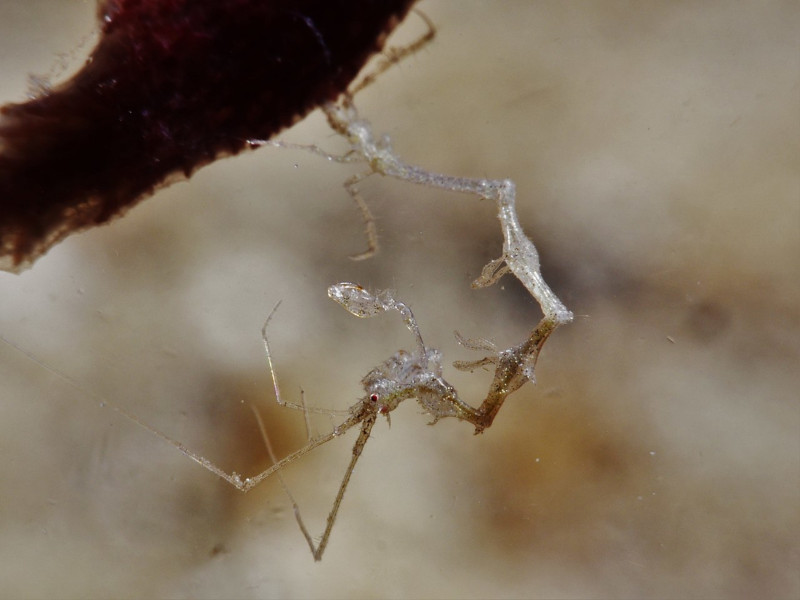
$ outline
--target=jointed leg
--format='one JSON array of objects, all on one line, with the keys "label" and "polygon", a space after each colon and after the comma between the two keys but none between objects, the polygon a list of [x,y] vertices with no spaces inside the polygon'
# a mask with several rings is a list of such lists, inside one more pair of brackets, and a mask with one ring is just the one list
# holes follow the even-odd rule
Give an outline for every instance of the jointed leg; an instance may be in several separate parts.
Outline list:
[{"label": "jointed leg", "polygon": [[[315,561],[320,561],[328,542],[333,527],[345,492],[355,466],[369,437],[372,428],[377,418],[377,414],[373,414],[364,419],[360,433],[353,448],[353,455],[346,471],[333,505],[327,519],[327,525],[317,546],[314,541],[303,521],[299,506],[290,491],[279,470],[277,473],[281,486],[292,504],[295,517],[300,529],[308,544]],[[274,464],[277,461],[261,417],[258,412],[253,410],[270,457]]]},{"label": "jointed leg", "polygon": [[364,76],[362,80],[356,84],[349,90],[349,94],[352,96],[373,83],[381,74],[404,59],[418,51],[434,39],[436,33],[436,29],[431,20],[420,10],[413,11],[421,17],[428,27],[428,31],[418,39],[409,45],[404,47],[392,47],[385,49],[381,60],[372,72]]},{"label": "jointed leg", "polygon": [[[349,256],[353,260],[358,261],[368,259],[375,255],[378,249],[378,237],[375,219],[366,203],[361,196],[358,187],[359,183],[374,173],[370,171],[355,175],[346,181],[343,186],[355,202],[363,221],[367,240],[367,248],[364,252]],[[363,157],[352,150],[344,155],[338,155],[330,153],[315,145],[306,145],[289,143],[279,140],[249,140],[250,146],[269,146],[287,149],[305,150],[331,161],[342,163],[364,162]]]},{"label": "jointed leg", "polygon": [[374,217],[365,201],[361,197],[357,186],[362,181],[373,174],[371,171],[366,173],[356,174],[345,182],[344,187],[356,203],[362,218],[364,224],[367,241],[367,248],[364,252],[354,255],[350,255],[349,258],[355,261],[365,260],[374,256],[378,249],[378,239],[377,230]]},{"label": "jointed leg", "polygon": [[294,503],[295,514],[296,518],[313,554],[315,561],[320,561],[324,552],[338,513],[342,500],[355,466],[369,437],[372,428],[377,418],[377,414],[372,414],[363,421],[361,430],[353,448],[353,455],[345,473],[331,511],[328,516],[326,527],[320,540],[319,544],[315,547],[311,538],[301,519],[298,506]]},{"label": "jointed leg", "polygon": [[316,413],[332,415],[349,415],[349,411],[340,411],[306,406],[304,395],[304,391],[300,389],[301,400],[301,404],[297,404],[283,400],[273,363],[272,356],[266,331],[273,316],[282,302],[278,302],[267,318],[261,330],[262,340],[264,345],[267,362],[273,382],[273,387],[277,403],[284,407],[303,411],[306,421],[307,430],[310,431],[309,413]]},{"label": "jointed leg", "polygon": [[268,146],[285,149],[294,150],[303,150],[322,157],[333,162],[342,163],[363,162],[363,158],[352,150],[342,155],[330,153],[318,146],[313,144],[298,144],[277,140],[250,139],[247,143],[253,147],[261,147]]},{"label": "jointed leg", "polygon": [[493,342],[485,339],[467,339],[460,335],[456,330],[455,335],[458,344],[469,349],[489,352],[490,354],[482,359],[471,361],[454,361],[453,366],[459,370],[472,372],[476,368],[497,364],[499,354],[499,350]]}]

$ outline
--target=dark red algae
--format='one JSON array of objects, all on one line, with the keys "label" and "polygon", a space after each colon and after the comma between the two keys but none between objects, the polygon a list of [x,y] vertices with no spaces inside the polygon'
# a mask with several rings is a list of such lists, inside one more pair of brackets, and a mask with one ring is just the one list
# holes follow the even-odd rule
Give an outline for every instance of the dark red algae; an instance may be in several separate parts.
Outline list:
[{"label": "dark red algae", "polygon": [[404,18],[414,0],[108,0],[99,4],[101,39],[80,72],[54,90],[28,102],[0,107],[0,268],[14,272],[29,266],[41,253],[72,232],[107,222],[176,177],[189,176],[199,167],[245,149],[247,139],[268,139],[326,101],[336,100],[371,56],[381,49],[388,33]]}]

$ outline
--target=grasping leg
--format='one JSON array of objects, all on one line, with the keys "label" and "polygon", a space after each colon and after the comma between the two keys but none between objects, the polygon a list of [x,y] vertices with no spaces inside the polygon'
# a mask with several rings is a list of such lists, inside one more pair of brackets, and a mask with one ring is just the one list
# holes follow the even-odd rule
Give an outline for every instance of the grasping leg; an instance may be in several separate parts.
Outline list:
[{"label": "grasping leg", "polygon": [[388,48],[383,51],[381,60],[372,72],[365,75],[363,79],[352,87],[349,91],[349,95],[353,96],[358,92],[370,85],[384,72],[390,68],[418,51],[434,39],[436,32],[435,27],[430,19],[420,10],[413,11],[420,16],[426,24],[428,28],[427,32],[409,45],[404,47],[392,47]]},{"label": "grasping leg", "polygon": [[499,354],[499,350],[493,342],[485,339],[467,339],[462,336],[456,330],[455,335],[458,344],[469,349],[489,352],[490,355],[482,359],[471,361],[454,361],[454,367],[463,371],[472,371],[477,368],[497,363],[497,358]]},{"label": "grasping leg", "polygon": [[358,184],[373,173],[366,173],[356,174],[345,182],[344,187],[356,203],[363,220],[367,242],[367,248],[364,252],[354,255],[350,255],[349,258],[355,261],[365,260],[374,256],[378,249],[378,238],[375,220],[368,206],[361,196],[358,189]]}]

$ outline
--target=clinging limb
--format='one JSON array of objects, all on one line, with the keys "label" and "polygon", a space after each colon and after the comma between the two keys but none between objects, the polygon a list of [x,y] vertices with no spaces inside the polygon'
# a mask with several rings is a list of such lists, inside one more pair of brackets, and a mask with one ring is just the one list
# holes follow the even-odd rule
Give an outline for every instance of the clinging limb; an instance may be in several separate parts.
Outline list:
[{"label": "clinging limb", "polygon": [[383,50],[381,59],[373,71],[367,74],[358,82],[349,88],[348,94],[352,96],[372,84],[382,73],[418,51],[433,40],[436,34],[436,29],[433,23],[425,13],[419,10],[413,10],[425,23],[428,29],[427,32],[409,45],[402,47],[390,47]]},{"label": "clinging limb", "polygon": [[[308,544],[315,561],[320,561],[326,547],[345,492],[356,463],[359,458],[377,418],[377,414],[367,415],[362,422],[362,427],[353,449],[353,454],[327,520],[327,524],[319,543],[315,544],[302,518],[299,507],[284,480],[280,470],[276,471],[280,483],[292,504],[296,520],[302,533]],[[254,413],[270,457],[274,464],[278,463],[270,442],[262,418],[254,407]]]}]

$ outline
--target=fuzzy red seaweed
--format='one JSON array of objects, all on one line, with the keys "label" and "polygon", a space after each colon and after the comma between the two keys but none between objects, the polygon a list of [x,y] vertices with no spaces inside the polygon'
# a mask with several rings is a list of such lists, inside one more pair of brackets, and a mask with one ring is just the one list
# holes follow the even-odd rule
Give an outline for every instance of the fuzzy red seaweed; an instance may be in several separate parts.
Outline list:
[{"label": "fuzzy red seaweed", "polygon": [[17,271],[71,232],[108,222],[175,177],[188,177],[201,166],[246,148],[248,138],[268,139],[326,101],[334,100],[345,90],[371,55],[380,50],[387,34],[404,17],[414,0],[109,0],[100,4],[101,38],[83,68],[67,82],[32,101],[0,107],[0,268]]}]

